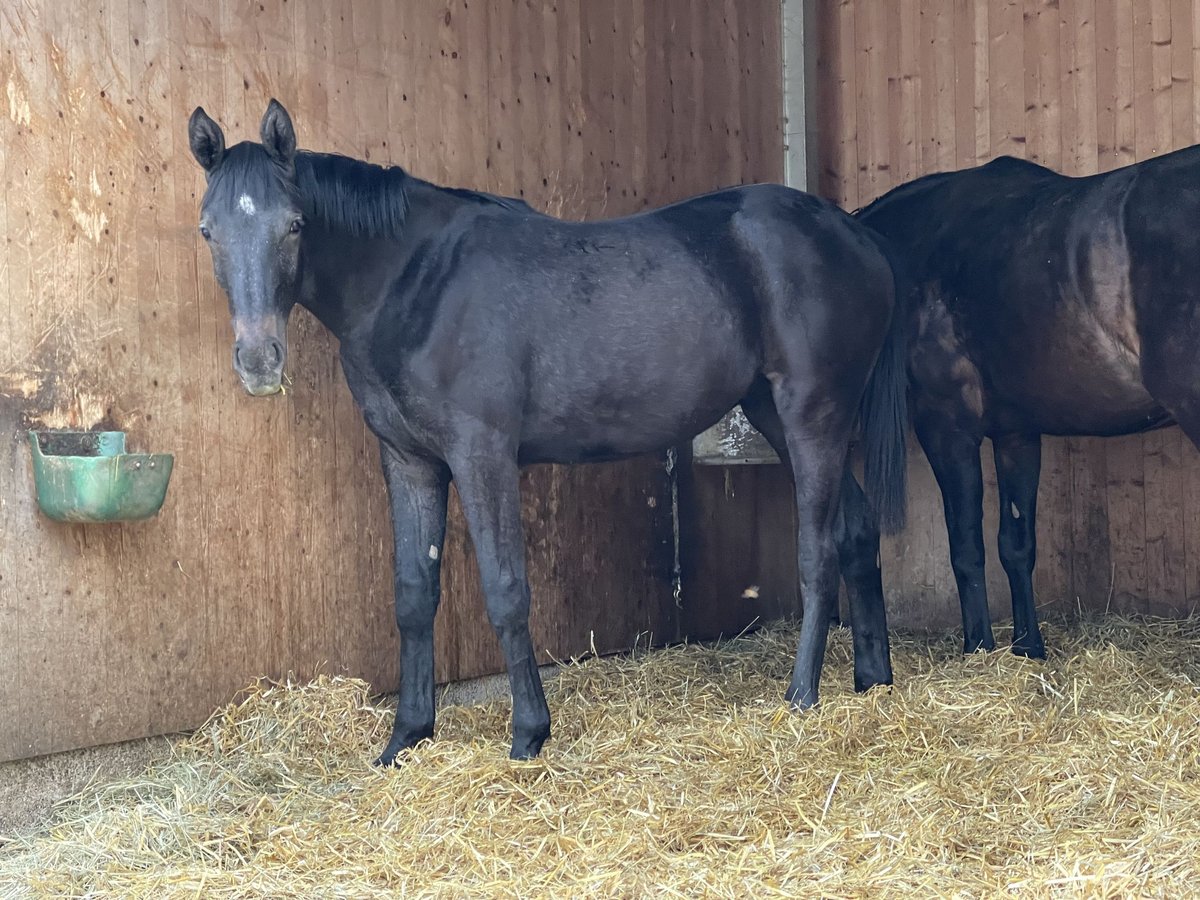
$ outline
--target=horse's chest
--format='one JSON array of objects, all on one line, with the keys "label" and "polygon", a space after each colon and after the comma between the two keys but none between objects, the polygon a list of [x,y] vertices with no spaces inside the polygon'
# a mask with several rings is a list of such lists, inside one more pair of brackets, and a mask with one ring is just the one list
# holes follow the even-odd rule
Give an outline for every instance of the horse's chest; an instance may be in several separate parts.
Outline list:
[{"label": "horse's chest", "polygon": [[432,438],[420,424],[429,419],[426,400],[413,392],[397,389],[390,378],[360,357],[342,352],[342,364],[348,385],[367,426],[379,438],[396,447],[426,446]]}]

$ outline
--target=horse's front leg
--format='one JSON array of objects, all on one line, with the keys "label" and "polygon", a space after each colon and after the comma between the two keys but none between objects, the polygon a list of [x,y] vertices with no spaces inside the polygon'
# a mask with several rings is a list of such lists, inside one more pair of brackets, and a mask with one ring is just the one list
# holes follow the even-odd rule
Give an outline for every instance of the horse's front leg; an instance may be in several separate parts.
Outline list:
[{"label": "horse's front leg", "polygon": [[1014,622],[1012,653],[1038,659],[1045,659],[1046,652],[1038,623],[1032,579],[1036,560],[1036,504],[1040,472],[1041,435],[1008,435],[993,440],[999,495],[999,529],[998,542],[1000,559],[1010,584]]},{"label": "horse's front leg", "polygon": [[392,736],[378,763],[394,765],[397,753],[433,735],[435,716],[434,646],[433,626],[440,596],[440,568],[445,530],[449,469],[442,463],[404,456],[381,442],[381,457],[389,496],[395,549],[394,577],[396,619],[401,638],[399,701]]},{"label": "horse's front leg", "polygon": [[511,758],[526,759],[536,757],[550,732],[550,719],[529,630],[530,590],[526,575],[524,539],[520,514],[519,473],[514,450],[500,436],[479,441],[450,464],[477,557],[488,614],[504,653],[513,701]]}]

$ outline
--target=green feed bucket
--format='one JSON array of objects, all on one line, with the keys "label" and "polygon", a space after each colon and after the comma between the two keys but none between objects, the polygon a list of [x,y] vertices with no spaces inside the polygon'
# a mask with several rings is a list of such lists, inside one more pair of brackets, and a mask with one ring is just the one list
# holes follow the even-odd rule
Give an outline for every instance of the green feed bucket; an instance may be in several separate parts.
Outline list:
[{"label": "green feed bucket", "polygon": [[172,454],[137,454],[125,453],[125,432],[30,431],[35,486],[39,507],[49,518],[63,522],[107,522],[140,520],[154,516],[163,504],[173,466]]}]

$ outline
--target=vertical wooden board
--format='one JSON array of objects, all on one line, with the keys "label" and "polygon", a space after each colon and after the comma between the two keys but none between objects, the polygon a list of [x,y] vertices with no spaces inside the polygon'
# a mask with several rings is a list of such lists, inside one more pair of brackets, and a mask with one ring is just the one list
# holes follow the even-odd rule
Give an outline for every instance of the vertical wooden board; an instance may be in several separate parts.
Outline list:
[{"label": "vertical wooden board", "polygon": [[1156,100],[1153,35],[1153,20],[1150,2],[1135,3],[1133,11],[1132,56],[1134,152],[1136,159],[1145,159],[1162,151],[1159,145],[1160,135],[1156,118]]},{"label": "vertical wooden board", "polygon": [[977,33],[975,19],[977,7],[973,0],[954,0],[954,38],[951,45],[954,74],[955,169],[973,166],[978,162],[976,152],[976,139],[978,128],[975,115],[977,63],[975,42]]},{"label": "vertical wooden board", "polygon": [[[1177,428],[1148,433],[1143,437],[1145,522],[1146,610],[1153,613],[1170,613],[1183,607],[1186,593],[1183,560],[1183,512],[1178,502],[1184,487],[1180,467],[1180,433]],[[1152,139],[1148,154],[1157,155],[1175,148],[1172,67],[1173,26],[1170,0],[1154,0],[1149,6],[1149,71],[1142,76],[1149,85],[1149,102],[1143,101],[1148,117],[1137,117],[1135,127],[1151,129]],[[1146,158],[1139,145],[1139,157]]]},{"label": "vertical wooden board", "polygon": [[[720,178],[713,187],[725,187],[742,183],[744,163],[747,155],[740,137],[740,92],[739,63],[736,8],[731,0],[725,0],[720,7],[714,9],[711,18],[702,20],[703,36],[701,63],[710,114],[708,142],[712,148],[713,168]],[[782,115],[782,106],[778,115]]]},{"label": "vertical wooden board", "polygon": [[[182,446],[184,412],[180,393],[182,353],[170,282],[175,266],[176,245],[192,230],[190,221],[176,220],[175,196],[170,183],[161,177],[176,158],[178,126],[170,101],[172,60],[167,9],[142,0],[130,0],[127,7],[130,41],[131,105],[129,125],[142,152],[132,160],[126,203],[133,207],[148,194],[144,220],[134,213],[137,276],[121,302],[140,311],[142,339],[139,351],[144,363],[143,388],[146,392],[144,449],[175,451]],[[139,662],[144,695],[141,699],[147,732],[179,720],[174,692],[191,697],[206,696],[205,673],[200,666],[180,664],[193,650],[190,623],[203,619],[203,593],[185,588],[172,548],[180,544],[188,518],[184,505],[171,493],[155,527],[136,527],[141,546],[128,555],[146,560],[144,568],[129,566],[130,573],[141,576],[136,590],[142,596],[141,629],[150,635]],[[172,687],[170,692],[160,689],[166,683]],[[144,183],[142,191],[130,186]]]},{"label": "vertical wooden board", "polygon": [[[738,89],[738,97],[735,101],[736,111],[729,117],[734,131],[729,141],[731,147],[740,147],[742,164],[739,180],[743,183],[783,180],[782,172],[776,176],[765,174],[774,171],[775,147],[784,142],[782,113],[773,118],[779,124],[779,142],[772,140],[772,108],[768,99],[762,95],[761,88],[768,81],[769,61],[763,59],[763,51],[774,40],[782,47],[782,34],[762,34],[760,19],[750,14],[744,4],[733,4],[734,16],[729,36],[732,58],[729,62],[735,67],[734,79]],[[806,189],[812,193],[818,192],[818,185],[809,177]],[[760,140],[750,141],[745,138],[750,134],[761,135]]]},{"label": "vertical wooden board", "polygon": [[1095,15],[1095,0],[1061,0],[1059,37],[1061,65],[1061,125],[1062,145],[1061,172],[1073,175],[1093,174],[1096,170],[1098,149],[1097,121],[1096,66],[1097,41]]},{"label": "vertical wooden board", "polygon": [[1150,24],[1152,112],[1155,130],[1154,156],[1182,146],[1173,139],[1174,110],[1173,97],[1173,55],[1172,0],[1150,0],[1151,20]]},{"label": "vertical wooden board", "polygon": [[1184,441],[1181,450],[1182,464],[1189,476],[1185,479],[1183,500],[1184,506],[1183,527],[1185,543],[1187,551],[1184,563],[1185,591],[1186,610],[1189,615],[1194,613],[1200,604],[1200,552],[1197,552],[1197,543],[1200,538],[1200,473],[1200,451],[1189,441]]},{"label": "vertical wooden board", "polygon": [[1182,499],[1185,494],[1184,474],[1181,468],[1182,457],[1181,432],[1177,427],[1149,433],[1144,438],[1145,519],[1146,605],[1149,613],[1166,615],[1177,614],[1186,607],[1184,520]]},{"label": "vertical wooden board", "polygon": [[1059,74],[1057,30],[1057,11],[1047,7],[1039,0],[1026,0],[1024,11],[1024,59],[1026,156],[1031,160],[1056,169],[1061,153],[1059,128],[1058,85]]},{"label": "vertical wooden board", "polygon": [[[106,269],[111,249],[110,235],[103,234],[107,218],[89,195],[91,164],[87,147],[76,151],[73,130],[104,129],[100,116],[110,112],[94,67],[95,57],[85,35],[82,11],[44,7],[40,12],[54,25],[55,44],[24,72],[30,81],[30,107],[47,129],[59,108],[69,128],[57,126],[40,136],[39,162],[30,166],[31,182],[52,191],[49,205],[38,205],[29,224],[29,281],[18,328],[27,348],[47,347],[48,354],[40,373],[53,383],[54,400],[33,413],[39,428],[87,427],[96,423],[111,394],[106,383],[93,373],[106,362],[113,320],[97,327],[104,319],[100,296],[111,302]],[[55,710],[55,716],[42,727],[56,741],[72,721],[84,721],[102,736],[121,728],[130,710],[110,711],[96,701],[110,675],[124,675],[126,658],[112,659],[114,623],[105,614],[104,598],[111,594],[112,577],[104,535],[94,526],[61,525],[36,516],[32,524],[37,540],[28,563],[37,569],[29,604],[22,611],[28,623],[20,638],[29,644],[28,669],[18,674],[19,699],[29,744],[37,748],[47,736],[36,732],[43,710]],[[50,660],[99,659],[100,664],[66,678],[37,677]],[[79,39],[81,52],[68,58],[63,50]],[[67,308],[62,300],[75,293],[75,302]]]},{"label": "vertical wooden board", "polygon": [[1194,0],[1171,0],[1171,65],[1170,86],[1173,144],[1176,148],[1188,146],[1195,142],[1193,51]]},{"label": "vertical wooden board", "polygon": [[1035,588],[1039,608],[1060,604],[1071,599],[1072,560],[1075,552],[1071,524],[1073,517],[1073,466],[1070,453],[1070,444],[1064,438],[1048,437],[1043,439],[1041,480],[1039,491],[1037,521],[1037,569],[1035,573]]},{"label": "vertical wooden board", "polygon": [[1118,104],[1119,100],[1117,89],[1118,27],[1116,0],[1096,0],[1096,57],[1095,100],[1097,135],[1097,171],[1108,171],[1118,166],[1117,133]]},{"label": "vertical wooden board", "polygon": [[1072,487],[1071,532],[1072,546],[1070,602],[1082,607],[1092,608],[1106,596],[1111,582],[1112,567],[1108,521],[1109,516],[1107,486],[1107,441],[1100,438],[1069,438]]},{"label": "vertical wooden board", "polygon": [[[750,622],[763,615],[766,606],[779,603],[779,598],[771,586],[764,584],[758,557],[763,548],[757,541],[756,529],[752,525],[761,513],[757,493],[759,473],[749,466],[708,467],[696,466],[687,471],[681,483],[681,546],[686,549],[683,588],[687,601],[681,613],[682,632],[691,638],[700,640],[736,634]],[[758,597],[746,596],[751,587],[758,587]],[[792,593],[796,590],[796,574],[791,574]]]},{"label": "vertical wooden board", "polygon": [[[1151,611],[1177,615],[1187,611],[1187,558],[1189,550],[1186,528],[1186,510],[1187,482],[1193,476],[1185,464],[1184,446],[1188,441],[1179,428],[1173,428],[1158,432],[1162,474],[1156,479],[1147,471],[1147,514],[1160,509],[1162,514],[1156,514],[1162,533],[1162,563],[1148,569]],[[1195,127],[1192,117],[1192,82],[1190,64],[1192,25],[1192,5],[1174,1],[1155,10],[1158,37],[1165,31],[1170,40],[1169,55],[1155,42],[1160,55],[1156,60],[1156,86],[1170,98],[1163,101],[1158,110],[1168,121],[1159,127],[1171,150],[1189,146],[1195,142]],[[1158,18],[1169,19],[1169,27],[1165,29],[1157,23]],[[1157,577],[1160,586],[1156,591],[1152,582]]]},{"label": "vertical wooden board", "polygon": [[931,161],[935,161],[936,171],[949,171],[956,168],[958,131],[955,119],[956,87],[956,63],[955,41],[957,10],[953,0],[940,0],[935,6],[931,46],[926,50],[932,56],[933,86],[935,93],[932,108],[934,115],[931,132],[934,137],[935,155]]},{"label": "vertical wooden board", "polygon": [[990,159],[992,143],[989,111],[988,106],[990,71],[990,41],[988,0],[974,0],[973,7],[974,83],[973,102],[974,106],[975,134],[974,158],[978,164]]},{"label": "vertical wooden board", "polygon": [[1002,0],[992,3],[989,12],[990,34],[989,98],[992,156],[1008,155],[1024,157],[1026,141],[1024,110],[1027,102],[1023,69],[1025,32],[1020,0]]},{"label": "vertical wooden board", "polygon": [[[567,133],[561,126],[561,111],[563,107],[563,93],[562,76],[558,68],[560,56],[561,14],[555,5],[531,12],[538,17],[542,37],[539,49],[532,60],[536,102],[542,117],[541,169],[533,172],[528,182],[534,190],[534,205],[555,215],[567,214],[562,198],[563,183],[575,180],[565,166]],[[636,87],[630,66],[626,71],[628,79],[625,89],[630,108],[638,101]],[[626,124],[630,132],[628,139],[635,140],[644,124],[644,116],[641,122]],[[637,27],[630,21],[629,28]],[[640,99],[644,102],[644,92]]]},{"label": "vertical wooden board", "polygon": [[[17,484],[18,472],[24,473],[25,460],[16,421],[19,416],[15,397],[25,393],[25,377],[17,375],[18,349],[12,338],[12,321],[15,289],[26,281],[20,274],[13,276],[19,253],[11,237],[18,215],[15,210],[10,220],[8,196],[19,180],[17,157],[22,145],[22,129],[28,127],[24,115],[0,116],[0,145],[7,149],[0,157],[0,227],[6,236],[0,257],[4,261],[0,268],[0,488]],[[15,575],[5,567],[0,567],[0,648],[5,649],[0,661],[0,676],[8,685],[17,685],[22,668],[20,627],[22,599]],[[0,732],[0,757],[19,755],[22,746],[20,701],[18,692],[10,688],[0,691],[0,714],[7,726]],[[15,97],[18,87],[9,74],[17,68],[15,28],[9,17],[0,15],[0,72]],[[7,498],[0,504],[0,534],[16,534],[18,504]],[[18,377],[23,386],[18,390]]]},{"label": "vertical wooden board", "polygon": [[842,67],[840,80],[841,91],[838,99],[839,125],[837,131],[840,166],[840,178],[832,198],[846,209],[858,208],[862,201],[858,191],[857,178],[860,164],[858,156],[857,83],[858,76],[854,46],[856,7],[855,3],[843,3],[837,9],[838,24],[835,33],[838,43],[836,48],[837,58]]},{"label": "vertical wooden board", "polygon": [[814,25],[816,33],[812,40],[815,56],[817,114],[825,127],[816,129],[817,181],[811,188],[814,192],[837,201],[841,199],[843,175],[842,137],[842,96],[845,68],[840,56],[840,8],[829,4],[817,4],[814,13]]},{"label": "vertical wooden board", "polygon": [[[560,103],[563,122],[563,171],[558,180],[558,187],[550,199],[562,210],[565,217],[576,219],[583,217],[591,206],[591,199],[588,194],[591,182],[570,174],[583,172],[585,150],[582,130],[587,115],[583,105],[582,42],[582,25],[578,7],[563,7],[558,17],[558,47],[557,70],[562,91]],[[668,79],[664,76],[648,81],[658,89],[647,94],[648,109],[656,110],[655,114],[649,114],[646,129],[647,139],[650,143],[651,126],[665,121],[665,110],[669,102],[669,94],[663,87]],[[665,68],[666,51],[662,44],[648,39],[648,45]],[[647,10],[647,29],[651,27],[651,17],[662,8],[657,4]],[[649,164],[659,164],[655,156]],[[650,202],[644,195],[643,206]]]},{"label": "vertical wooden board", "polygon": [[1112,569],[1109,593],[1111,600],[1105,599],[1104,609],[1125,612],[1144,612],[1146,608],[1146,528],[1144,476],[1143,472],[1144,442],[1140,435],[1109,439],[1107,450],[1107,465],[1108,523]]},{"label": "vertical wooden board", "polygon": [[[176,295],[174,318],[163,327],[178,336],[181,374],[176,385],[182,414],[171,488],[178,513],[180,542],[174,549],[174,570],[171,574],[174,591],[201,607],[195,618],[186,622],[187,640],[178,650],[176,665],[190,668],[205,685],[190,696],[199,710],[218,702],[223,685],[213,683],[211,649],[215,635],[214,585],[208,560],[210,547],[221,542],[213,502],[217,471],[213,436],[219,420],[215,411],[216,373],[207,338],[220,308],[211,276],[204,277],[204,267],[211,267],[196,228],[204,177],[188,151],[186,128],[177,111],[188,114],[199,104],[219,116],[210,81],[200,77],[201,62],[189,40],[194,14],[179,7],[167,7],[168,110],[176,110],[174,115],[163,114],[161,126],[172,131],[173,153],[164,170],[170,186],[172,219],[178,230],[168,265],[182,286]],[[177,701],[176,716],[183,717],[185,704]]]},{"label": "vertical wooden board", "polygon": [[[22,41],[28,26],[23,16],[0,14],[0,70],[13,95],[12,115],[0,116],[0,145],[6,149],[0,156],[0,208],[4,215],[5,239],[0,246],[0,286],[5,292],[0,312],[5,327],[0,336],[0,434],[3,450],[0,484],[7,494],[0,506],[0,526],[6,536],[16,534],[35,515],[32,498],[15,488],[31,478],[21,419],[25,396],[40,389],[43,377],[35,368],[35,336],[27,300],[32,294],[33,264],[32,221],[34,209],[19,201],[23,187],[42,163],[42,156],[34,154],[32,137],[33,115],[30,76],[37,71],[32,49]],[[34,639],[41,626],[32,618],[41,603],[33,545],[7,548],[0,583],[0,643],[6,650],[0,657],[0,708],[6,712],[6,727],[0,730],[0,757],[23,756],[33,744],[32,715],[23,686],[35,666]]]},{"label": "vertical wooden board", "polygon": [[1136,4],[1130,0],[1113,0],[1115,25],[1115,128],[1114,167],[1126,165],[1136,161],[1135,130],[1134,27],[1134,11]]},{"label": "vertical wooden board", "polygon": [[899,11],[900,19],[897,24],[898,40],[898,64],[900,68],[899,140],[902,153],[897,161],[898,169],[894,176],[897,184],[916,177],[924,171],[921,166],[923,134],[921,127],[923,119],[924,90],[920,67],[920,31],[919,0],[901,0]]},{"label": "vertical wooden board", "polygon": [[885,8],[884,4],[859,4],[855,12],[855,46],[854,65],[856,73],[856,115],[857,153],[858,157],[854,206],[859,206],[884,192],[884,179],[890,164],[890,154],[885,129],[888,120],[879,113],[885,108],[887,93],[887,81],[883,70],[884,52],[886,48],[884,34]]},{"label": "vertical wooden board", "polygon": [[[87,29],[88,37],[73,46],[83,50],[94,78],[100,86],[100,104],[92,110],[102,120],[88,130],[97,140],[73,143],[69,155],[78,207],[102,215],[94,232],[94,249],[81,246],[77,264],[77,283],[90,284],[86,290],[89,317],[96,339],[95,352],[103,370],[121,374],[121,385],[111,384],[104,396],[106,415],[116,416],[118,407],[136,412],[120,414],[128,430],[145,434],[144,412],[148,405],[141,348],[141,318],[137,302],[124,302],[136,280],[137,263],[121,266],[118,261],[131,259],[136,238],[133,227],[137,219],[145,220],[149,198],[137,207],[129,200],[136,174],[129,147],[133,143],[146,152],[130,128],[132,99],[127,73],[130,69],[128,7],[112,4],[92,19],[101,27]],[[93,555],[100,568],[96,581],[107,598],[122,590],[128,601],[109,612],[94,633],[102,642],[97,650],[108,661],[104,678],[127,685],[128,703],[90,710],[104,734],[142,733],[149,728],[149,693],[154,690],[143,669],[143,655],[121,652],[145,636],[156,604],[148,595],[147,569],[154,564],[155,551],[137,538],[147,529],[131,524],[93,530],[96,544],[104,549]],[[140,557],[146,562],[136,570],[125,569],[124,559]]]},{"label": "vertical wooden board", "polygon": [[[1192,27],[1191,36],[1192,81],[1193,85],[1200,81],[1200,12],[1192,5],[1191,23]],[[1200,123],[1200,91],[1193,89],[1192,95],[1193,99],[1193,105],[1192,120],[1194,124]]]}]

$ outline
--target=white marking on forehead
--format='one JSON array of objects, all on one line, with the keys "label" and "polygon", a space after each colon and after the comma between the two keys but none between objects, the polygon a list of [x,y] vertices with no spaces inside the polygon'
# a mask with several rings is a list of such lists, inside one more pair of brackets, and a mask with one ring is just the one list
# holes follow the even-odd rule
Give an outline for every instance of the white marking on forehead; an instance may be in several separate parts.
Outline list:
[{"label": "white marking on forehead", "polygon": [[251,216],[255,215],[256,211],[255,205],[251,197],[247,194],[242,194],[239,199],[238,204],[240,208],[246,215]]}]

